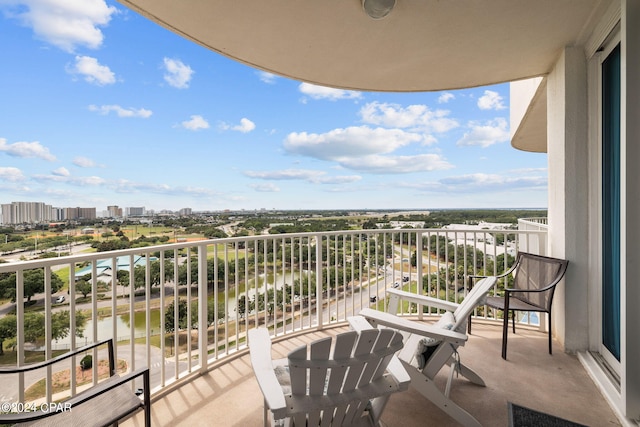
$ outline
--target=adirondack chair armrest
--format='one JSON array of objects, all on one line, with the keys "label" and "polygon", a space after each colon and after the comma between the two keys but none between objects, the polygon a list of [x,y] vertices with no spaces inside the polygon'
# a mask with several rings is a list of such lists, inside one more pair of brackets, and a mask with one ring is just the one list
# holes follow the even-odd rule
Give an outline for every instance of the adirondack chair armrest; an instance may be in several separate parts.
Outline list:
[{"label": "adirondack chair armrest", "polygon": [[248,333],[250,345],[254,350],[250,352],[251,361],[258,384],[265,398],[265,403],[277,419],[283,417],[287,406],[282,388],[276,376],[272,362],[271,353],[271,339],[268,330],[264,328],[251,329]]},{"label": "adirondack chair armrest", "polygon": [[467,278],[469,282],[469,286],[473,286],[472,279],[481,279],[489,277],[494,277],[498,279],[505,277],[513,273],[518,266],[517,262],[516,264],[515,262],[513,266],[512,266],[506,271],[498,275],[468,275]]},{"label": "adirondack chair armrest", "polygon": [[459,305],[452,302],[430,297],[425,295],[420,295],[413,293],[408,292],[397,289],[388,289],[388,293],[395,297],[400,298],[405,301],[406,301],[420,305],[424,305],[441,309],[448,311],[454,312]]},{"label": "adirondack chair armrest", "polygon": [[376,326],[381,325],[402,331],[453,343],[462,347],[468,338],[466,334],[413,321],[387,313],[382,312],[367,308],[361,310],[359,314]]}]

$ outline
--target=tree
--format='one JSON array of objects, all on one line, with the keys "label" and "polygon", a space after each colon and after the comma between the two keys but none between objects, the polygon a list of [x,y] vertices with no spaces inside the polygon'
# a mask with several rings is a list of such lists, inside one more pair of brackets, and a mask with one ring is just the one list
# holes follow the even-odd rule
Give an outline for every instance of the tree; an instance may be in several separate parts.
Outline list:
[{"label": "tree", "polygon": [[245,295],[242,295],[238,298],[237,303],[237,312],[240,318],[243,318],[247,310],[247,299]]},{"label": "tree", "polygon": [[[43,293],[45,288],[44,269],[36,269],[34,270],[27,270],[24,272],[23,283],[24,297],[26,297],[28,302],[30,301],[32,296],[38,293]],[[11,298],[12,302],[16,300],[16,274],[12,273],[9,277],[4,280],[0,281],[0,288],[5,297]],[[55,293],[62,288],[63,284],[62,280],[55,274],[51,274],[51,293]]]},{"label": "tree", "polygon": [[7,315],[7,316],[0,318],[0,355],[4,355],[3,346],[4,340],[14,338],[16,337],[17,327],[17,319],[15,315]]},{"label": "tree", "polygon": [[89,293],[91,293],[92,289],[92,285],[89,281],[84,278],[81,278],[76,284],[76,292],[78,292],[82,293],[83,297],[86,298]]},{"label": "tree", "polygon": [[[45,314],[31,312],[24,315],[24,327],[25,341],[30,342],[35,342],[45,338]],[[70,331],[70,312],[66,310],[53,313],[51,316],[51,339],[58,340],[66,337]],[[83,337],[84,329],[88,317],[81,311],[76,311],[75,315],[76,329],[75,335],[78,337]],[[8,317],[16,315],[5,316]]]},{"label": "tree", "polygon": [[[225,319],[226,317],[225,304],[223,300],[219,300],[217,306],[217,314],[216,311],[216,307],[215,300],[211,298],[207,300],[207,327],[214,323],[218,319]],[[187,309],[188,305],[186,299],[180,299],[178,303],[178,330],[183,330],[188,328],[189,324],[187,321]],[[170,333],[175,332],[175,306],[174,301],[165,309],[165,331]],[[191,305],[191,318],[190,325],[192,329],[198,329],[198,305],[196,300]]]},{"label": "tree", "polygon": [[[188,309],[187,299],[179,299],[178,304],[178,316],[177,329],[180,330],[187,329],[188,325],[187,319]],[[175,299],[169,305],[165,311],[165,331],[171,333],[176,331],[175,310]],[[197,310],[193,310],[192,306],[191,319],[191,327],[197,326]],[[195,319],[193,318],[195,313]]]}]

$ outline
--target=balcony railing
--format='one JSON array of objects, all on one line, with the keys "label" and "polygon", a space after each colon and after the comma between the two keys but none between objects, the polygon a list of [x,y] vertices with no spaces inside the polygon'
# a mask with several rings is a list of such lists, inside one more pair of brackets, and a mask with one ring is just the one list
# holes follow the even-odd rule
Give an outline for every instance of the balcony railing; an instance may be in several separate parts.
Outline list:
[{"label": "balcony railing", "polygon": [[[369,230],[269,235],[199,241],[12,263],[0,264],[0,280],[15,293],[15,302],[36,301],[34,305],[18,303],[1,317],[15,316],[15,336],[5,335],[5,348],[11,344],[17,366],[23,366],[33,351],[41,351],[46,359],[53,357],[56,350],[80,347],[86,343],[112,337],[117,341],[116,358],[124,361],[128,370],[145,365],[150,367],[152,386],[156,392],[195,372],[205,372],[224,359],[246,348],[246,331],[257,326],[268,327],[274,336],[283,336],[342,322],[365,306],[383,310],[387,288],[395,287],[448,300],[458,300],[464,296],[466,276],[470,274],[496,275],[509,268],[518,249],[545,246],[546,230],[471,230],[403,229],[399,230]],[[51,368],[37,378],[22,375],[0,388],[1,400],[23,401],[32,399],[59,400]],[[25,397],[25,388],[41,378],[46,379],[41,397]],[[70,375],[68,392],[74,394],[83,387],[77,375]],[[72,360],[54,369],[74,372],[80,361]],[[92,369],[90,384],[98,382],[98,369]],[[476,315],[486,318],[495,314],[479,309]],[[66,297],[64,303],[55,303],[59,294]],[[93,360],[97,360],[100,352],[94,351]]]}]

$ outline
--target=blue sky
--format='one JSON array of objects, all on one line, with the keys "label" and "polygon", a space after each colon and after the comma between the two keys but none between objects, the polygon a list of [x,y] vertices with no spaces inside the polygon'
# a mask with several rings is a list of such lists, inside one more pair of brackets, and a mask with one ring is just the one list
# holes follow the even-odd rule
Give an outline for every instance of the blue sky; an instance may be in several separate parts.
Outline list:
[{"label": "blue sky", "polygon": [[107,205],[140,206],[155,210],[189,208],[196,210],[250,209],[427,209],[431,208],[520,207],[543,208],[547,206],[547,155],[521,152],[509,146],[509,88],[507,84],[448,92],[408,93],[352,92],[316,86],[261,72],[204,49],[152,23],[116,2],[99,0],[0,0],[0,195],[0,203],[37,200],[57,207],[78,206],[105,210]]}]

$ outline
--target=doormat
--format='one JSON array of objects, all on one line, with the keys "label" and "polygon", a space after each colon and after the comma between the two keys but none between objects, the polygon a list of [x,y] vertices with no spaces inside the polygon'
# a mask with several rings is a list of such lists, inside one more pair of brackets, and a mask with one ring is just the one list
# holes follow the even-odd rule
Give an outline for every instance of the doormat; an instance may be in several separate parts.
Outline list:
[{"label": "doormat", "polygon": [[577,423],[548,414],[534,410],[508,402],[508,411],[509,427],[538,427],[542,426],[547,427],[587,427],[582,424]]}]

